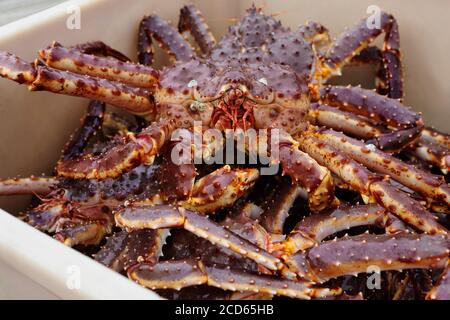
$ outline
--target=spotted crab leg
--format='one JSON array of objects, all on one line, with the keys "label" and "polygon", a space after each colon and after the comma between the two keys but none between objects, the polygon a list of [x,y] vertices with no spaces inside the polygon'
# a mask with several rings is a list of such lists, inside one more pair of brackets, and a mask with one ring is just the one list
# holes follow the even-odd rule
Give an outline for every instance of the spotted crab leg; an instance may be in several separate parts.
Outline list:
[{"label": "spotted crab leg", "polygon": [[449,262],[448,260],[447,265],[442,274],[438,280],[435,286],[427,293],[426,298],[426,299],[431,300],[450,300],[450,260]]},{"label": "spotted crab leg", "polygon": [[298,223],[290,233],[285,241],[274,245],[273,251],[282,251],[284,256],[289,256],[299,251],[303,251],[317,245],[324,239],[338,232],[358,226],[375,225],[386,229],[390,233],[396,233],[406,230],[405,226],[393,216],[387,213],[386,209],[377,204],[368,204],[370,205],[342,206],[330,213],[324,213],[313,214],[306,217]]},{"label": "spotted crab leg", "polygon": [[386,132],[375,126],[369,121],[354,113],[343,111],[327,105],[317,103],[313,103],[309,111],[309,117],[311,122],[316,124],[337,130],[354,137],[366,140],[370,143],[374,143],[378,146],[382,146],[385,152],[395,153],[399,151],[409,144],[417,137],[420,128],[416,127],[401,130],[401,131]]},{"label": "spotted crab leg", "polygon": [[220,223],[220,224],[234,233],[237,234],[246,239],[260,248],[268,251],[270,250],[271,240],[271,236],[263,226],[256,220],[250,217],[248,212],[250,207],[245,206],[236,214],[232,215],[228,215],[225,220]]},{"label": "spotted crab leg", "polygon": [[437,223],[433,215],[429,212],[425,210],[421,204],[404,193],[399,191],[387,182],[382,180],[381,177],[371,172],[359,163],[351,159],[355,154],[348,156],[340,151],[342,148],[342,143],[336,148],[328,144],[326,139],[318,139],[315,137],[305,134],[299,138],[300,147],[314,158],[321,164],[326,166],[353,189],[365,196],[375,200],[380,204],[402,220],[427,233],[448,233],[444,227]]},{"label": "spotted crab leg", "polygon": [[194,57],[194,52],[191,46],[179,33],[176,28],[166,21],[156,15],[151,15],[143,18],[139,27],[139,36],[138,53],[140,61],[145,61],[147,65],[151,65],[153,59],[152,40],[152,36],[164,50],[166,50],[171,57],[179,61],[187,61],[193,57]]},{"label": "spotted crab leg", "polygon": [[[283,130],[277,130],[279,140],[277,154],[272,150],[270,155],[272,162],[277,162],[281,164],[282,174],[290,177],[294,183],[298,183],[308,194],[308,200],[311,210],[315,212],[320,211],[328,207],[334,200],[333,185],[330,171],[316,162],[309,154],[303,151],[299,150],[299,143]],[[270,139],[274,139],[274,136],[270,130],[269,132]],[[270,142],[265,145],[269,146]]]},{"label": "spotted crab leg", "polygon": [[102,179],[109,177],[116,177],[123,173],[132,169],[140,164],[152,164],[155,156],[160,151],[162,147],[170,138],[172,131],[175,130],[173,121],[161,121],[153,123],[140,133],[136,134],[129,133],[128,137],[124,137],[124,143],[109,150],[103,154],[98,156],[86,155],[82,157],[67,160],[59,161],[56,167],[57,175],[77,179],[89,178]]},{"label": "spotted crab leg", "polygon": [[182,33],[189,31],[197,43],[203,55],[208,55],[211,51],[211,49],[216,45],[216,41],[213,35],[210,31],[208,26],[205,21],[200,11],[199,12],[193,4],[189,4],[180,9],[180,14],[178,28],[179,32]]},{"label": "spotted crab leg", "polygon": [[442,147],[439,145],[431,143],[421,138],[419,138],[417,142],[405,151],[407,155],[408,154],[414,157],[427,163],[435,166],[441,169],[443,174],[447,174],[450,169],[450,150]]},{"label": "spotted crab leg", "polygon": [[411,146],[406,151],[406,153],[435,166],[441,169],[444,174],[448,173],[450,169],[450,137],[447,135],[436,131],[431,129],[427,128],[423,130],[421,135],[415,144]]},{"label": "spotted crab leg", "polygon": [[86,146],[89,141],[96,133],[102,125],[104,113],[105,113],[105,104],[101,102],[93,100],[89,104],[81,126],[71,138],[63,151],[62,158],[66,160],[71,159],[82,154]]},{"label": "spotted crab leg", "polygon": [[290,268],[306,279],[316,282],[323,282],[329,279],[345,275],[351,275],[363,272],[369,272],[374,266],[380,270],[417,269],[442,268],[447,261],[450,251],[450,239],[445,235],[435,235],[403,233],[393,235],[383,234],[384,235],[364,234],[325,242],[313,247],[306,252],[301,252],[290,257],[287,262]]},{"label": "spotted crab leg", "polygon": [[261,224],[269,233],[282,234],[283,232],[283,227],[290,210],[298,196],[303,195],[303,190],[298,185],[283,181],[281,185],[275,186],[276,190],[264,204],[263,209],[264,210],[260,218]]},{"label": "spotted crab leg", "polygon": [[66,48],[57,43],[53,43],[51,47],[39,51],[39,55],[45,64],[52,68],[68,71],[82,75],[87,75],[120,82],[136,87],[147,88],[152,88],[158,80],[159,76],[157,71],[150,67],[130,62],[125,62],[109,57],[103,57],[96,55],[87,54],[82,51],[75,48]]},{"label": "spotted crab leg", "polygon": [[111,233],[111,226],[107,226],[96,222],[89,223],[79,224],[75,225],[66,227],[61,230],[54,235],[54,238],[67,246],[72,247],[76,245],[82,245],[86,246],[93,245],[97,245],[104,239],[106,235]]},{"label": "spotted crab leg", "polygon": [[178,207],[166,205],[156,205],[154,206],[147,206],[127,207],[117,212],[115,216],[116,223],[118,226],[132,230],[141,229],[182,228],[217,245],[221,246],[250,259],[262,265],[270,270],[276,271],[283,267],[281,261],[255,245],[214,222],[207,217],[198,215],[192,211]]},{"label": "spotted crab leg", "polygon": [[182,288],[194,285],[205,284],[226,290],[235,291],[257,291],[274,295],[288,296],[294,298],[309,299],[312,297],[322,297],[339,294],[340,289],[315,288],[310,282],[283,280],[268,276],[264,276],[226,269],[222,269],[204,266],[201,262],[185,261],[187,260],[178,261],[166,261],[153,265],[143,263],[129,269],[128,274],[129,278],[146,287],[153,289],[167,289],[169,288],[179,290]]},{"label": "spotted crab leg", "polygon": [[340,110],[336,108],[324,104],[312,103],[309,112],[309,117],[312,123],[334,129],[345,133],[354,136],[364,139],[368,139],[373,138],[381,134],[381,131],[367,120],[353,113]]},{"label": "spotted crab leg", "polygon": [[387,53],[375,46],[368,46],[350,60],[350,63],[354,65],[365,64],[374,64],[377,68],[375,80],[376,89],[377,93],[402,101],[403,96],[403,85],[402,76],[403,72],[401,69],[402,66],[398,64],[398,59],[391,54],[393,53]]},{"label": "spotted crab leg", "polygon": [[381,135],[369,141],[380,149],[393,149],[397,150],[415,140],[419,135],[423,127],[423,123],[421,115],[412,111],[396,100],[382,96],[370,90],[357,87],[328,86],[321,89],[321,102],[330,106],[333,106],[345,111],[351,112],[365,117],[376,123],[385,124],[396,129],[395,133],[386,135]]},{"label": "spotted crab leg", "polygon": [[[169,202],[185,200],[191,197],[193,191],[195,179],[197,173],[194,162],[193,134],[190,130],[184,129],[177,129],[177,138],[167,142],[166,150],[162,155],[162,165],[160,173],[161,186],[164,199]],[[175,154],[180,161],[174,161],[172,154]]]},{"label": "spotted crab leg", "polygon": [[[94,41],[75,45],[68,48],[74,48],[82,52],[82,53],[94,55],[98,56],[111,57],[123,62],[131,62],[132,60],[121,52],[112,48],[101,41]],[[144,119],[136,115],[135,118],[138,125],[141,125],[141,129],[147,126]],[[141,64],[146,65],[143,61],[137,61]],[[109,116],[112,113],[108,113]],[[141,124],[144,123],[144,125]]]},{"label": "spotted crab leg", "polygon": [[450,188],[443,178],[418,169],[411,165],[406,164],[398,159],[374,148],[371,148],[359,141],[348,137],[340,133],[330,130],[327,130],[315,133],[317,137],[328,144],[336,148],[369,168],[381,173],[388,175],[409,188],[416,191],[424,196],[444,203],[450,206]]},{"label": "spotted crab leg", "polygon": [[136,230],[129,232],[123,230],[115,233],[107,239],[106,243],[94,256],[95,260],[112,269],[118,272],[126,271],[131,266],[141,262],[152,263],[156,263],[162,254],[162,248],[169,233],[169,231],[164,229],[158,230]]},{"label": "spotted crab leg", "polygon": [[0,180],[0,195],[19,195],[34,194],[45,195],[51,192],[55,188],[58,183],[58,180],[52,177],[36,177],[32,176],[27,178],[16,178],[12,179]]},{"label": "spotted crab leg", "polygon": [[[154,110],[154,105],[151,99],[151,92],[144,88],[139,88],[126,85],[121,82],[103,79],[75,73],[53,69],[39,63],[33,64],[28,63],[16,56],[5,52],[0,52],[0,76],[10,79],[19,83],[28,85],[30,90],[44,90],[60,94],[75,96],[80,96],[99,101],[106,102],[134,113],[144,115],[152,114]],[[91,56],[95,58],[101,59],[99,57]],[[117,61],[113,59],[108,59],[112,61]]]},{"label": "spotted crab leg", "polygon": [[375,38],[383,32],[387,33],[386,34],[383,47],[381,54],[383,69],[388,86],[389,96],[394,99],[401,99],[403,96],[403,78],[401,62],[398,25],[394,17],[386,12],[380,12],[380,27],[369,28],[368,18],[364,18],[358,23],[338,36],[326,54],[322,68],[322,82],[334,75],[340,75],[343,66],[349,62],[371,43],[375,40]]},{"label": "spotted crab leg", "polygon": [[450,149],[450,135],[443,133],[431,128],[425,128],[422,133],[422,138],[433,143],[435,143],[442,146],[443,147]]}]

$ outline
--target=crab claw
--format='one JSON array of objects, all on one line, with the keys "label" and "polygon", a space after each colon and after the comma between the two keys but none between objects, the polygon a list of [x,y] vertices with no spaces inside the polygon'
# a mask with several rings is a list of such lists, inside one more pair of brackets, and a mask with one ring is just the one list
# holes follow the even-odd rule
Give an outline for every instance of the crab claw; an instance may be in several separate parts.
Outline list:
[{"label": "crab claw", "polygon": [[124,139],[124,143],[114,147],[102,154],[98,156],[87,155],[72,159],[59,161],[56,167],[57,175],[76,179],[90,178],[99,179],[104,179],[110,177],[114,178],[131,169],[136,167],[141,164],[152,164],[155,156],[166,142],[170,139],[172,131],[174,130],[174,122],[170,121],[163,121],[159,122],[155,122],[140,133],[136,135],[131,133]]},{"label": "crab claw", "polygon": [[95,245],[100,243],[106,235],[112,232],[113,221],[110,208],[103,204],[97,204],[91,205],[72,202],[62,199],[58,199],[45,202],[39,206],[28,212],[23,216],[23,220],[39,230],[54,234],[55,239],[59,240],[68,246],[80,245]]},{"label": "crab claw", "polygon": [[192,196],[186,201],[181,204],[185,208],[201,213],[212,213],[216,210],[230,206],[235,203],[236,200],[245,194],[247,190],[253,186],[259,176],[258,170],[250,168],[248,169],[243,168],[233,169],[227,165],[203,177],[196,182],[193,189]]}]

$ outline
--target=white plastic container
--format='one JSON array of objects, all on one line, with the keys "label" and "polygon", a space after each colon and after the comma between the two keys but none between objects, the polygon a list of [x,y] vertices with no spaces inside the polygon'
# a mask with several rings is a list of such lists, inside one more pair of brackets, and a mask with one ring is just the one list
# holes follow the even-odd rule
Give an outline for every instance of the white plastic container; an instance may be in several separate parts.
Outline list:
[{"label": "white plastic container", "polygon": [[[416,1],[330,0],[256,1],[257,5],[264,5],[266,13],[278,13],[281,20],[287,25],[294,28],[307,20],[321,21],[335,35],[342,31],[344,26],[357,22],[365,13],[369,5],[375,4],[396,16],[399,22],[406,74],[406,102],[419,111],[423,111],[426,122],[448,132],[450,86],[445,79],[450,69],[450,43],[449,38],[439,35],[450,27],[446,15],[450,10],[450,2],[437,0],[424,2]],[[42,298],[155,299],[159,297],[151,291],[140,287],[134,283],[23,223],[7,212],[17,212],[28,207],[28,197],[9,197],[0,199],[0,220],[0,298]],[[101,40],[134,58],[136,54],[137,25],[144,14],[157,13],[164,18],[177,22],[179,10],[186,1],[178,0],[135,0],[131,1],[111,0],[69,1],[34,15],[0,27],[0,50],[9,51],[31,61],[36,57],[37,50],[46,46],[55,40],[67,45],[96,40]],[[28,92],[25,87],[0,78],[0,177],[27,176],[33,174],[50,173],[68,137],[79,124],[79,119],[87,104],[86,99],[69,97],[43,92]],[[252,0],[196,1],[216,37],[223,34],[233,18],[239,18],[251,4]],[[364,68],[365,73],[348,73],[343,83],[357,79],[366,83],[373,75]],[[158,53],[157,58],[158,65],[167,62],[165,56]],[[75,28],[78,13],[80,18],[80,29]]]}]

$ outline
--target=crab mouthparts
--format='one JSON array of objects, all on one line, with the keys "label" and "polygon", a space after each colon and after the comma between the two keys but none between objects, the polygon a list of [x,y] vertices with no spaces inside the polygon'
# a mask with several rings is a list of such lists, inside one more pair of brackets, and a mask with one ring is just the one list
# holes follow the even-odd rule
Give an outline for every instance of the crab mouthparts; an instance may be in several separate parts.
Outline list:
[{"label": "crab mouthparts", "polygon": [[215,127],[221,130],[230,129],[235,129],[239,128],[245,130],[253,127],[254,122],[253,109],[254,103],[250,100],[245,98],[244,92],[238,88],[232,88],[225,92],[222,99],[218,103],[213,114],[212,119]]}]

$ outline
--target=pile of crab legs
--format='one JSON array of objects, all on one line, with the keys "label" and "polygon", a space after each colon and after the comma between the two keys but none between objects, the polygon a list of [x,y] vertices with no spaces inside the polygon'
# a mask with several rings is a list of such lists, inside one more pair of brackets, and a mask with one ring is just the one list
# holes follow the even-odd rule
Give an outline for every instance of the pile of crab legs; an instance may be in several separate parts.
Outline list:
[{"label": "pile of crab legs", "polygon": [[[101,249],[94,255],[95,259],[120,272],[126,272],[129,278],[151,289],[178,289],[205,284],[238,293],[234,297],[270,297],[277,295],[306,299],[342,296],[342,288],[322,285],[332,279],[365,272],[375,264],[380,270],[431,269],[443,270],[441,277],[428,287],[426,297],[432,299],[449,298],[448,263],[450,242],[446,229],[450,203],[449,188],[443,177],[430,173],[431,167],[447,175],[449,164],[450,136],[423,126],[420,116],[402,106],[402,76],[397,24],[391,15],[382,13],[382,29],[369,30],[363,21],[331,42],[326,29],[316,22],[299,27],[298,34],[311,45],[314,68],[308,86],[313,102],[307,112],[309,124],[333,129],[305,130],[303,134],[283,135],[280,163],[293,183],[282,184],[282,192],[273,196],[264,208],[243,200],[259,178],[257,169],[225,166],[196,178],[199,169],[192,164],[175,165],[168,159],[172,148],[186,140],[168,142],[168,136],[177,126],[186,137],[192,134],[182,122],[184,114],[175,108],[166,108],[166,116],[175,115],[170,121],[161,116],[144,129],[141,118],[132,124],[105,111],[105,101],[142,116],[153,113],[156,107],[150,96],[159,76],[150,66],[153,60],[152,36],[176,59],[188,62],[180,67],[189,74],[193,51],[181,35],[168,23],[156,16],[145,17],[141,23],[139,37],[139,64],[134,64],[124,55],[100,42],[66,48],[57,43],[39,53],[42,60],[29,64],[10,54],[0,53],[0,74],[32,88],[93,98],[82,125],[67,146],[56,169],[58,177],[3,180],[0,186],[0,194],[38,194],[46,196],[40,205],[23,215],[24,220],[70,246],[100,245],[111,234]],[[217,44],[197,10],[191,4],[181,10],[179,31],[190,31],[198,43],[202,54],[214,60],[234,49],[229,41],[253,47],[262,31],[249,22],[263,22],[284,36],[266,55],[272,57],[278,48],[285,49],[291,33],[253,7],[236,28],[248,32],[231,33]],[[327,78],[338,73],[348,63],[377,63],[377,91],[388,97],[360,88],[320,86]],[[283,228],[289,212],[298,196],[306,196],[312,214],[303,218],[284,236]],[[340,188],[358,192],[366,204],[348,205],[333,195],[333,183]],[[383,234],[367,233],[326,240],[335,233],[361,226],[374,226],[384,230]],[[168,239],[171,230],[180,228],[202,239],[202,252],[182,243],[187,234],[176,233]],[[178,89],[164,86],[163,81],[179,75],[176,65],[162,80],[162,90],[153,92],[153,97],[164,100],[163,92],[169,95]],[[226,108],[223,103],[218,105],[215,123],[224,128],[230,123]],[[367,45],[382,31],[386,31],[385,44],[382,50]],[[166,239],[172,240],[172,259],[164,259],[163,249]],[[258,53],[243,56],[241,61],[272,59]],[[214,218],[219,210],[232,206],[232,213],[224,219]],[[288,129],[287,117],[274,120],[281,129]],[[226,99],[234,101],[241,91],[231,89]],[[404,291],[413,277],[412,273],[402,280]],[[300,76],[305,65],[291,65]],[[280,101],[290,93],[277,89]],[[104,138],[88,146],[95,134]],[[189,106],[195,111],[204,108],[200,103]],[[236,109],[232,119],[238,121]],[[400,155],[411,163],[399,160]]]}]

